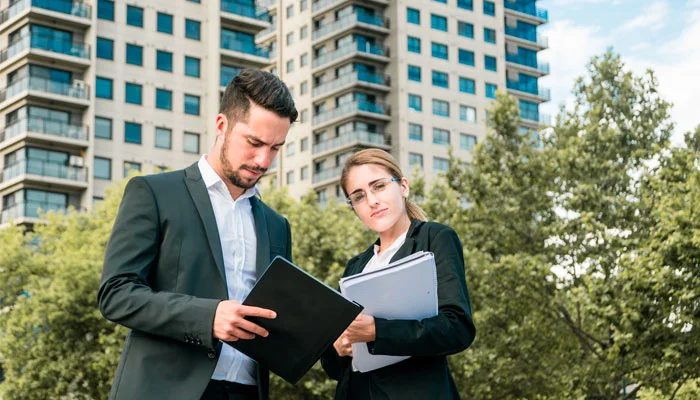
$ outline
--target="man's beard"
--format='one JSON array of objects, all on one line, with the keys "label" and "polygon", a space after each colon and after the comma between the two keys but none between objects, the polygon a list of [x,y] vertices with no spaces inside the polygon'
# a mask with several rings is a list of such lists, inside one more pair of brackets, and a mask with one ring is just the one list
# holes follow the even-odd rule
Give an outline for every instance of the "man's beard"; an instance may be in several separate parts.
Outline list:
[{"label": "man's beard", "polygon": [[254,172],[259,172],[263,174],[267,171],[267,168],[260,168],[243,164],[238,171],[233,169],[230,163],[226,157],[229,143],[229,136],[232,132],[228,132],[225,136],[220,155],[220,160],[225,177],[229,180],[229,182],[235,186],[245,189],[250,189],[258,182],[262,175],[250,183],[239,175],[239,170],[244,168]]}]

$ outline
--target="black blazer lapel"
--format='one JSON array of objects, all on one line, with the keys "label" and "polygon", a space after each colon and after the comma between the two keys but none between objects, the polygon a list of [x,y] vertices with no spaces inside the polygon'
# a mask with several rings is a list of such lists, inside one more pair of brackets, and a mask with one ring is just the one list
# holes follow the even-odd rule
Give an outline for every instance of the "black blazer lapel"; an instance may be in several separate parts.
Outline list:
[{"label": "black blazer lapel", "polygon": [[413,219],[409,227],[404,243],[392,257],[390,263],[400,259],[408,256],[414,253],[416,244],[414,238],[417,233],[418,227],[424,222],[417,219]]},{"label": "black blazer lapel", "polygon": [[210,198],[206,187],[202,179],[197,162],[185,169],[185,183],[192,198],[203,223],[210,248],[215,260],[217,268],[222,276],[223,282],[226,282],[225,270],[221,245],[217,224]]},{"label": "black blazer lapel", "polygon": [[267,228],[267,223],[264,211],[262,205],[257,197],[250,197],[250,201],[254,219],[257,242],[256,267],[257,277],[259,278],[267,268],[270,262],[271,251],[270,246],[269,232]]},{"label": "black blazer lapel", "polygon": [[369,247],[366,251],[357,257],[353,262],[348,264],[344,277],[351,276],[359,273],[363,270],[365,265],[367,264],[374,254],[374,244]]}]

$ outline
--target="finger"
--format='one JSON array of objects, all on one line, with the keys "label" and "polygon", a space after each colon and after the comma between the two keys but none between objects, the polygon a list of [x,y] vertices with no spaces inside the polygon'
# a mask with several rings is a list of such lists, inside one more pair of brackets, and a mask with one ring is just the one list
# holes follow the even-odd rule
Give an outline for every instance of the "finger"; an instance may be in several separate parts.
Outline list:
[{"label": "finger", "polygon": [[260,336],[267,337],[269,333],[266,329],[250,321],[241,318],[233,321],[233,326],[251,333],[256,334]]},{"label": "finger", "polygon": [[253,316],[265,318],[272,319],[276,318],[276,313],[271,310],[257,307],[240,305],[238,308],[238,314],[244,316]]},{"label": "finger", "polygon": [[256,336],[254,334],[244,330],[236,327],[231,327],[233,328],[229,330],[229,335],[238,339],[252,339]]}]

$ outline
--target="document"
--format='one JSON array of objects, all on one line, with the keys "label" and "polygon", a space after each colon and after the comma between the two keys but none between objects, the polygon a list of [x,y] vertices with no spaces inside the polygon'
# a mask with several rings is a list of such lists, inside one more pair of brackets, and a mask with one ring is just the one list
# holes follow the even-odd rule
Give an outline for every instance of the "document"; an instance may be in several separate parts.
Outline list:
[{"label": "document", "polygon": [[311,368],[328,346],[336,340],[362,310],[361,306],[347,299],[336,291],[282,257],[276,256],[243,302],[244,305],[260,307],[275,311],[278,316],[274,319],[248,317],[247,319],[267,329],[270,334],[266,337],[257,336],[250,340],[240,340],[227,343],[266,367],[293,385]]},{"label": "document", "polygon": [[[438,311],[437,286],[437,274],[433,253],[420,251],[394,262],[382,268],[344,278],[340,282],[341,292],[345,297],[362,305],[366,314],[385,319],[403,319],[420,320],[436,316]],[[355,371],[366,372],[397,363],[410,357],[404,356],[373,355],[369,351],[365,342],[352,344],[353,358],[352,364]]]}]

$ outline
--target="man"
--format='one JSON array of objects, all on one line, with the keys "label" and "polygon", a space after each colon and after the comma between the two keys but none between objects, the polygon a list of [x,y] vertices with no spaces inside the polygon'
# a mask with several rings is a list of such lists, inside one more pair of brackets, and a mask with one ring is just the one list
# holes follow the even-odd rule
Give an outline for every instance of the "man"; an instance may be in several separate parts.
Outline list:
[{"label": "man", "polygon": [[107,247],[98,299],[100,311],[108,319],[130,328],[116,373],[110,399],[268,399],[269,371],[222,341],[249,340],[257,335],[268,336],[263,328],[244,319],[247,315],[274,319],[275,311],[240,305],[273,257],[280,255],[291,260],[291,231],[288,221],[256,198],[256,183],[271,164],[298,114],[288,88],[275,75],[257,70],[243,70],[226,88],[215,123],[216,140],[212,151],[184,170],[132,179],[128,184]]}]

